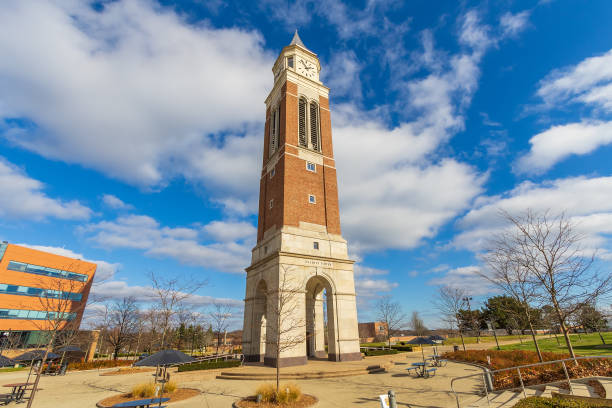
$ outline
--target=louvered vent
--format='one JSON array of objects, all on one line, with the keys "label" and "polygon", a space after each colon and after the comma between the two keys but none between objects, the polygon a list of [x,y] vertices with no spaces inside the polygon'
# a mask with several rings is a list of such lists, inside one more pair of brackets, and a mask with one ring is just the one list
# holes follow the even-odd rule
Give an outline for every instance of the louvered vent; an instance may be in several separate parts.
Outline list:
[{"label": "louvered vent", "polygon": [[318,120],[318,106],[314,103],[310,103],[310,136],[312,148],[318,152],[320,148],[319,143]]},{"label": "louvered vent", "polygon": [[299,102],[299,145],[303,147],[307,147],[306,124],[306,102],[304,99],[300,99]]},{"label": "louvered vent", "polygon": [[276,141],[277,137],[277,122],[278,110],[274,110],[272,113],[270,120],[270,155],[274,154],[277,145]]}]

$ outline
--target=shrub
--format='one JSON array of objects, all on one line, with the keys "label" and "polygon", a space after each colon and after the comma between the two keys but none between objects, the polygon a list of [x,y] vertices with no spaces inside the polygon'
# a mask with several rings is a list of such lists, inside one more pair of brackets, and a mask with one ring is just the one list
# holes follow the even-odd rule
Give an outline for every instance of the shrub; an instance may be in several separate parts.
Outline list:
[{"label": "shrub", "polygon": [[131,394],[134,397],[139,397],[144,398],[153,397],[156,392],[156,387],[154,383],[150,382],[148,383],[144,383],[138,384],[132,387]]},{"label": "shrub", "polygon": [[203,362],[187,364],[180,365],[178,368],[178,372],[190,371],[215,369],[222,368],[236,367],[241,365],[241,360],[216,360],[209,362]]},{"label": "shrub", "polygon": [[391,346],[392,349],[400,351],[409,352],[413,351],[413,346],[398,345],[395,345]]},{"label": "shrub", "polygon": [[109,368],[125,366],[130,366],[135,362],[132,360],[98,360],[100,361],[84,362],[79,362],[69,363],[67,367],[68,370],[84,370],[104,368]]},{"label": "shrub", "polygon": [[393,354],[397,354],[399,350],[393,349],[385,349],[383,350],[367,350],[364,352],[365,356],[375,356]]},{"label": "shrub", "polygon": [[177,383],[174,381],[169,381],[165,384],[164,389],[164,393],[172,393],[176,391],[177,387]]},{"label": "shrub", "polygon": [[513,407],[516,408],[590,408],[596,406],[580,401],[556,398],[529,397],[529,398],[522,400]]},{"label": "shrub", "polygon": [[262,395],[262,401],[268,403],[289,403],[299,401],[302,395],[300,388],[295,384],[281,384],[279,388],[279,392],[277,395],[275,386],[271,384],[263,384],[258,387],[256,391],[256,395]]},{"label": "shrub", "polygon": [[[540,362],[536,352],[523,350],[469,350],[445,353],[443,357],[452,360],[475,363],[496,370]],[[529,367],[521,369],[522,378],[525,385],[533,385],[565,380],[565,374],[561,363],[552,364]],[[612,376],[612,364],[611,360],[595,359],[577,359],[578,364],[565,364],[571,378],[579,378],[591,376]],[[497,389],[520,387],[520,380],[516,371],[504,371],[493,374],[494,385]],[[569,354],[542,352],[543,361],[551,361],[569,358]],[[491,360],[490,367],[487,362],[487,355]]]}]

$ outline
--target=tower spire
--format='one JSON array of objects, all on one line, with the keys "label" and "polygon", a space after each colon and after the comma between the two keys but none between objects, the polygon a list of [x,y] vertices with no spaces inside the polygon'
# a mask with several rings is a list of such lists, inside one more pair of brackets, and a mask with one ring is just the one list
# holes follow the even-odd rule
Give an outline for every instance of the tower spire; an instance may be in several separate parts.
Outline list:
[{"label": "tower spire", "polygon": [[306,48],[299,36],[298,31],[297,29],[296,29],[290,45],[298,45],[304,48]]}]

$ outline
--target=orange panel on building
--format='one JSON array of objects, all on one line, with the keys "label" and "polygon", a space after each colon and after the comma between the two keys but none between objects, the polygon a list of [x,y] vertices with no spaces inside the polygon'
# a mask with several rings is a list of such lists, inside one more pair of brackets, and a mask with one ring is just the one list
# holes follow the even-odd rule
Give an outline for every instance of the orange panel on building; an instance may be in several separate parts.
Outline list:
[{"label": "orange panel on building", "polygon": [[0,244],[0,331],[31,331],[48,330],[50,318],[46,313],[63,311],[77,329],[80,324],[97,265],[92,263],[4,242]]}]

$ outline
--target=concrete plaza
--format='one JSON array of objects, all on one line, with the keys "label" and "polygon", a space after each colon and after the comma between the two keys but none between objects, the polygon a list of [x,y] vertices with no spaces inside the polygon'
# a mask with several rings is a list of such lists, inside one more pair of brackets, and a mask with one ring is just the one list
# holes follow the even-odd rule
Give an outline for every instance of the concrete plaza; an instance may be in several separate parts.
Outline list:
[{"label": "concrete plaza", "polygon": [[[316,406],[321,408],[353,406],[379,408],[378,396],[392,389],[397,393],[398,406],[425,407],[453,407],[454,399],[450,390],[450,380],[455,377],[482,372],[478,368],[464,364],[450,363],[445,367],[439,368],[436,376],[428,379],[418,378],[406,375],[406,367],[422,358],[420,352],[398,354],[393,356],[368,357],[365,361],[369,364],[382,364],[388,367],[387,372],[346,377],[303,380],[289,380],[300,385],[303,392],[314,395],[320,400]],[[133,385],[152,380],[152,372],[107,376],[99,375],[109,370],[97,371],[71,372],[64,376],[42,378],[40,385],[43,390],[38,393],[34,404],[35,408],[78,407],[94,407],[97,402],[114,394],[129,392]],[[270,381],[225,380],[216,378],[220,371],[241,370],[253,370],[258,368],[250,366],[223,370],[197,371],[172,374],[172,379],[178,382],[180,387],[195,388],[203,393],[188,400],[172,403],[171,407],[181,408],[202,407],[231,407],[232,403],[242,397],[253,395],[255,390],[261,383]],[[28,372],[0,373],[0,385],[8,383],[24,381]],[[305,370],[320,370],[320,367],[326,367],[330,370],[337,370],[344,363],[335,363],[315,361],[301,368]],[[473,394],[476,387],[476,381],[461,381],[459,391],[465,396]]]}]

